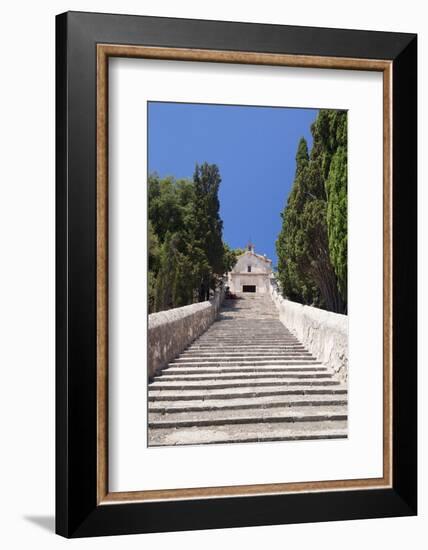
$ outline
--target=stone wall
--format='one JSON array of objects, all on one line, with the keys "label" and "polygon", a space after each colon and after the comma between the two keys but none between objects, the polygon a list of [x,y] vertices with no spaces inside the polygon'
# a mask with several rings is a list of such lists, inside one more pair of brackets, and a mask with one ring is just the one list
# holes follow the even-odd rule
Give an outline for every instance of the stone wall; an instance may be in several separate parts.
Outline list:
[{"label": "stone wall", "polygon": [[217,317],[219,309],[224,297],[224,289],[215,293],[214,298],[209,301],[202,302],[149,315],[148,324],[148,375],[149,379],[166,367],[170,361],[176,357],[198,337],[207,330]]},{"label": "stone wall", "polygon": [[314,356],[332,368],[339,379],[347,382],[348,372],[348,319],[346,315],[337,314],[313,307],[300,304],[282,298],[277,289],[271,285],[270,290],[273,301],[278,309],[281,322],[297,337]]}]

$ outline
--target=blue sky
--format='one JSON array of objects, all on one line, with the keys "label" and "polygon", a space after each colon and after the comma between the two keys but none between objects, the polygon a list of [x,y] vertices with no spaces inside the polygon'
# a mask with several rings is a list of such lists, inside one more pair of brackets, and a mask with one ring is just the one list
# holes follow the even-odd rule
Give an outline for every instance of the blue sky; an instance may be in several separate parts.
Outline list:
[{"label": "blue sky", "polygon": [[196,163],[214,163],[218,165],[222,179],[219,195],[220,201],[220,213],[224,223],[223,238],[232,248],[244,247],[250,238],[255,245],[256,251],[271,258],[275,267],[277,262],[275,243],[281,227],[280,214],[284,207],[293,182],[295,170],[295,158],[298,142],[303,135],[307,140],[310,149],[312,145],[310,127],[319,110],[270,107],[259,107],[149,102],[148,153],[149,172],[155,171],[162,177],[171,175],[177,178],[192,177]]}]

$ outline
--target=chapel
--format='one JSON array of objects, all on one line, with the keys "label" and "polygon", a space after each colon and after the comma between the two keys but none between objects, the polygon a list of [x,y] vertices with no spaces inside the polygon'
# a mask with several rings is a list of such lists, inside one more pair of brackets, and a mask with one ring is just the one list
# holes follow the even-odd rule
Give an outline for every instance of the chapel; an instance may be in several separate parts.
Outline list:
[{"label": "chapel", "polygon": [[228,274],[228,284],[230,292],[235,293],[258,293],[263,294],[269,292],[270,278],[272,274],[272,260],[268,259],[265,255],[260,255],[255,252],[254,244],[250,242],[247,246],[245,252],[239,256],[235,265]]}]

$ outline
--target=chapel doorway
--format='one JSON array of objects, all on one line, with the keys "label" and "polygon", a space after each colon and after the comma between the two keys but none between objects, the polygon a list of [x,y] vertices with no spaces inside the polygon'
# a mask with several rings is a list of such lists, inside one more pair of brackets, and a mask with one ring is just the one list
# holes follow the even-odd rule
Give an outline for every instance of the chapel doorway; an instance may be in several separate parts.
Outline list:
[{"label": "chapel doorway", "polygon": [[254,293],[256,292],[256,286],[254,285],[243,285],[243,292],[247,292]]}]

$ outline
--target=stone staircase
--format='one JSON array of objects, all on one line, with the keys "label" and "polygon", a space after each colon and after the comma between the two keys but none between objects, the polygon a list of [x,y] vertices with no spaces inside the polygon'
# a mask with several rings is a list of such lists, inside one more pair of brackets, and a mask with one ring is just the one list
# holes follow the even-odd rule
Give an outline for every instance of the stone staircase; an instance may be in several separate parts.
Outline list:
[{"label": "stone staircase", "polygon": [[148,399],[148,442],[149,446],[244,442],[347,438],[347,388],[334,378],[330,369],[312,356],[291,332],[279,321],[277,311],[270,297],[259,294],[240,294],[236,300],[225,300],[217,321],[172,362],[149,384]]}]

